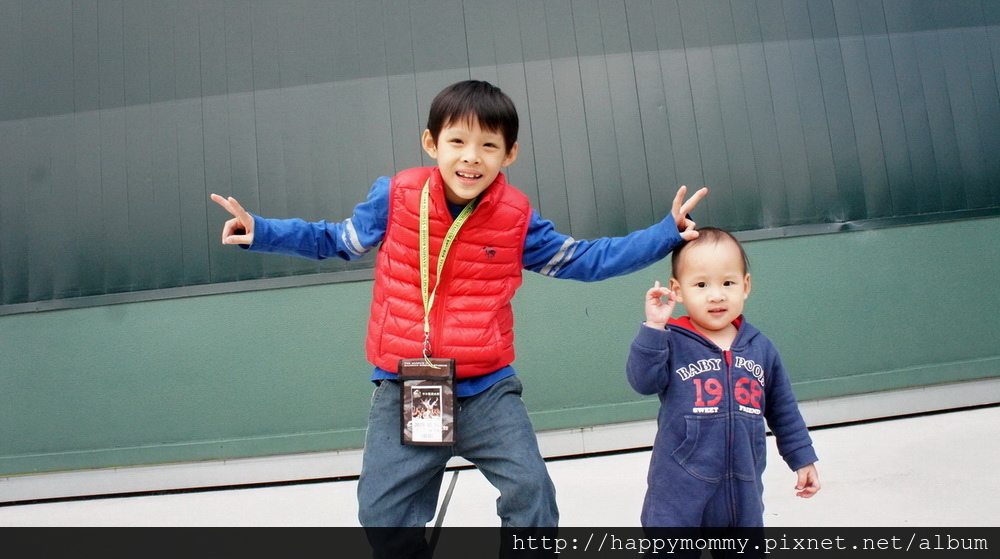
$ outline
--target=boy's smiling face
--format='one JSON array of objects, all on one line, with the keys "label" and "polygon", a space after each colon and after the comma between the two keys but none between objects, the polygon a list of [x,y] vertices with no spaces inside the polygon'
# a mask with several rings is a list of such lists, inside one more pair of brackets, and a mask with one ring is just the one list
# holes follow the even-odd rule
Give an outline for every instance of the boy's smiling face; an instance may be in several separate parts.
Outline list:
[{"label": "boy's smiling face", "polygon": [[429,130],[425,130],[422,137],[422,144],[426,153],[436,161],[445,183],[445,196],[449,202],[459,205],[466,205],[478,196],[493,183],[503,167],[512,164],[516,158],[518,145],[516,141],[508,150],[501,132],[484,130],[480,126],[478,120],[472,119],[446,123],[439,133],[436,143]]}]

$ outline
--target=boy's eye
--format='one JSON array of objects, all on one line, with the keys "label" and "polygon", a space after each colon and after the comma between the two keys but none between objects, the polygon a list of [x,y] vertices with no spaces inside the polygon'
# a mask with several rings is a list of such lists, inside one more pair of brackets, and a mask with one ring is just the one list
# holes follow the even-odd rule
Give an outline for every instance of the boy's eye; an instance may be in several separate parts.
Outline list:
[{"label": "boy's eye", "polygon": [[702,288],[706,287],[707,284],[704,282],[699,282],[695,284],[696,286],[697,287]]}]

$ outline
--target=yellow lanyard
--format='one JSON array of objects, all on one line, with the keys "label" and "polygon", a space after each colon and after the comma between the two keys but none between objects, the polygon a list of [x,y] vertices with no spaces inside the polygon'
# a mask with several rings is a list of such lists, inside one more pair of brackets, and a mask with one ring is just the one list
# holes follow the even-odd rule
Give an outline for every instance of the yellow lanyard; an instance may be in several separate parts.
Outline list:
[{"label": "yellow lanyard", "polygon": [[437,263],[437,272],[435,285],[433,290],[429,290],[429,178],[424,186],[421,194],[420,207],[419,238],[421,286],[424,310],[424,331],[423,356],[427,361],[431,355],[430,338],[430,325],[429,318],[437,289],[441,282],[441,275],[445,260],[457,233],[474,209],[478,199],[473,201],[466,205],[455,219],[443,239]]}]

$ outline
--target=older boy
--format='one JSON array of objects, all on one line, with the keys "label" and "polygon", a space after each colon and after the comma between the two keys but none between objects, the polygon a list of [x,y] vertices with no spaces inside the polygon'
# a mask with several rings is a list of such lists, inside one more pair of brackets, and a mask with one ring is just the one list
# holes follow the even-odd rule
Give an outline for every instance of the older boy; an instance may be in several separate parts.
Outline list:
[{"label": "older boy", "polygon": [[[358,491],[360,520],[363,526],[421,527],[433,518],[446,462],[455,454],[473,462],[500,492],[496,510],[504,526],[544,527],[558,524],[555,494],[520,394],[522,386],[511,365],[514,359],[512,297],[521,283],[522,268],[557,278],[593,281],[638,270],[665,257],[678,242],[698,236],[687,214],[707,192],[704,188],[684,202],[685,188],[679,189],[669,216],[654,226],[620,238],[577,240],[559,233],[531,207],[528,198],[506,182],[501,169],[517,160],[518,117],[512,101],[496,87],[481,81],[461,81],[443,90],[433,101],[421,145],[438,166],[409,169],[377,180],[352,217],[340,223],[264,219],[248,214],[233,198],[211,197],[235,216],[224,225],[222,243],[246,245],[253,251],[289,254],[318,259],[334,256],[352,261],[378,246],[366,355],[375,368],[370,378],[376,383]],[[400,392],[397,365],[400,360],[430,356],[455,360],[458,434],[453,446],[415,446],[400,444]]]}]

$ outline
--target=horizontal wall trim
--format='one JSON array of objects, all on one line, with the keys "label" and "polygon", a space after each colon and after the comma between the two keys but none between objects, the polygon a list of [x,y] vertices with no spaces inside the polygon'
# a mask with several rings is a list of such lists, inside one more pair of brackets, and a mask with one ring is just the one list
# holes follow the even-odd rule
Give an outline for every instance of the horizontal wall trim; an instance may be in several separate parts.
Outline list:
[{"label": "horizontal wall trim", "polygon": [[[339,451],[306,453],[149,466],[138,466],[0,477],[0,504],[11,505],[42,501],[200,489],[226,488],[253,485],[317,481],[355,478],[360,473],[362,452],[359,448]],[[812,428],[996,404],[1000,403],[1000,377],[984,380],[953,383],[801,402],[800,407],[808,425]],[[567,458],[608,452],[646,449],[651,446],[656,430],[655,419],[576,428],[544,431],[538,433],[539,446],[546,459]],[[468,467],[469,463],[457,457],[449,463],[449,467]]]},{"label": "horizontal wall trim", "polygon": [[[372,280],[374,276],[373,267],[354,270],[297,275],[139,291],[37,301],[35,302],[0,305],[0,316],[53,311],[121,304],[243,292]],[[831,223],[818,223],[734,232],[736,236],[743,242],[750,241],[828,234],[989,218],[1000,216],[1000,207],[977,209]],[[369,261],[374,264],[373,256]]]},{"label": "horizontal wall trim", "polygon": [[0,316],[122,304],[244,292],[362,281],[371,281],[375,276],[372,268],[354,270],[287,276],[169,288],[50,300],[4,305],[0,305]]}]

